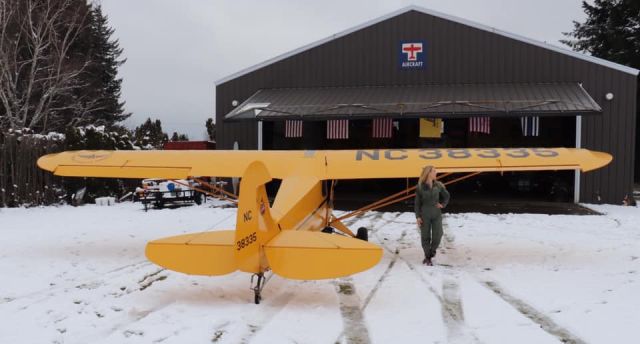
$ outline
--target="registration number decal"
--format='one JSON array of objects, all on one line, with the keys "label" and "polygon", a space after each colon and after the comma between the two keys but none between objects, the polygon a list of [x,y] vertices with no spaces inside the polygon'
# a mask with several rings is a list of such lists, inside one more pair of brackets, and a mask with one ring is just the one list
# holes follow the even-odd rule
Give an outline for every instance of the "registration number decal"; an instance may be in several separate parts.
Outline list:
[{"label": "registration number decal", "polygon": [[497,159],[502,157],[517,158],[525,158],[533,156],[537,157],[546,158],[556,157],[560,154],[552,148],[504,148],[500,149],[484,148],[452,148],[448,149],[421,149],[408,151],[404,149],[370,150],[356,150],[356,161],[369,160],[404,160],[409,158],[409,153],[417,152],[419,158],[425,160],[439,159],[446,157],[453,159],[484,158],[482,159]]}]

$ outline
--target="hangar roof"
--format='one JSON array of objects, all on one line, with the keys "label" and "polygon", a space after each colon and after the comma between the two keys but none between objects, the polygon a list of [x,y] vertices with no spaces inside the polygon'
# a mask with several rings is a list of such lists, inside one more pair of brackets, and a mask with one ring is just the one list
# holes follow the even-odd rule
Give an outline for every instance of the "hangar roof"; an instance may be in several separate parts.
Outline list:
[{"label": "hangar roof", "polygon": [[601,113],[601,108],[578,83],[547,83],[543,84],[483,84],[353,87],[266,89],[260,90],[225,116],[225,120],[278,120],[291,119],[322,120],[336,118],[368,118],[389,116],[406,118],[429,117],[463,117],[483,115],[499,116],[546,115],[583,115]]},{"label": "hangar roof", "polygon": [[490,32],[516,40],[583,60],[634,75],[638,75],[640,71],[634,68],[619,64],[603,59],[559,47],[495,28],[465,19],[428,9],[419,6],[411,5],[377,18],[371,20],[346,30],[288,52],[220,79],[215,82],[218,85],[239,77],[292,56],[311,49],[333,40],[347,35],[362,29],[410,11],[415,11],[430,15],[478,29]]}]

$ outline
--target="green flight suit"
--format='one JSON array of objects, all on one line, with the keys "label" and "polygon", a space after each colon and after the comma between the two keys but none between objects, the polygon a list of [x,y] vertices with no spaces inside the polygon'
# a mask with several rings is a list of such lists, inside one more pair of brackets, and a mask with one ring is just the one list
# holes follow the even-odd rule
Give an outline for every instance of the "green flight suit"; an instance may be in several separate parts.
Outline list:
[{"label": "green flight suit", "polygon": [[442,215],[441,210],[436,206],[439,202],[444,208],[448,204],[450,195],[443,184],[438,181],[433,181],[433,188],[424,183],[420,185],[416,188],[416,194],[414,203],[416,218],[421,218],[423,222],[420,227],[421,235],[421,241],[424,252],[426,258],[430,258],[434,257],[441,240],[443,234],[442,223]]}]

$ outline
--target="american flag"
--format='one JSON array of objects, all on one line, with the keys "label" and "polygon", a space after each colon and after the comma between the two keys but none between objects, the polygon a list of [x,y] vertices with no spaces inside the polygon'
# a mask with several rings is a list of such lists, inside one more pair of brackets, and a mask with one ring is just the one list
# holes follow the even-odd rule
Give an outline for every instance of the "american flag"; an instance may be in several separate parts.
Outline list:
[{"label": "american flag", "polygon": [[372,138],[391,138],[393,130],[393,118],[373,118]]},{"label": "american flag", "polygon": [[477,132],[481,133],[490,134],[490,117],[472,117],[470,118],[469,119],[469,132]]},{"label": "american flag", "polygon": [[540,119],[537,115],[532,117],[522,117],[521,120],[521,127],[523,136],[539,136],[539,127]]},{"label": "american flag", "polygon": [[303,127],[303,121],[301,120],[286,120],[285,123],[285,137],[289,138],[293,138],[302,137]]},{"label": "american flag", "polygon": [[339,120],[327,120],[327,139],[349,139],[349,120],[345,119],[341,119]]}]

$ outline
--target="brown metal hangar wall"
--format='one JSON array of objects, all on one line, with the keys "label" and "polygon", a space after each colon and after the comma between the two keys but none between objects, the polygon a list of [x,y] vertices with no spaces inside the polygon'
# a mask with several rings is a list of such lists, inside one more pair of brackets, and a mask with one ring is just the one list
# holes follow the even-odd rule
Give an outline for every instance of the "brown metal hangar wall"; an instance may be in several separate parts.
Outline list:
[{"label": "brown metal hangar wall", "polygon": [[[584,88],[603,109],[602,115],[582,116],[582,147],[611,153],[615,159],[607,168],[581,175],[580,202],[593,202],[620,203],[624,195],[632,189],[634,166],[636,76],[628,72],[533,44],[469,25],[465,22],[454,21],[412,9],[405,12],[292,55],[218,84],[216,90],[217,141],[219,149],[232,149],[234,141],[239,141],[239,149],[257,149],[257,122],[224,123],[223,117],[233,109],[232,101],[237,100],[240,104],[260,89],[279,88],[441,84],[541,83],[568,82],[581,83]],[[398,65],[398,50],[400,42],[409,40],[424,41],[426,46],[426,68],[419,70],[401,70]],[[605,101],[605,93],[614,93],[614,100]]]}]

